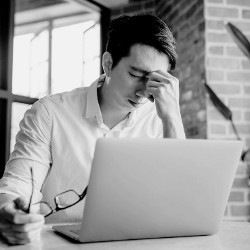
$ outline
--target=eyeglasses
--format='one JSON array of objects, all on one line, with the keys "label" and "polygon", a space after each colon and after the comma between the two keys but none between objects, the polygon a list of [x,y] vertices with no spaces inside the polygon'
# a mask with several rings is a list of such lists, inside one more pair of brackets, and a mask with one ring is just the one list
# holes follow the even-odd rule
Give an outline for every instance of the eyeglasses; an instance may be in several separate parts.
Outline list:
[{"label": "eyeglasses", "polygon": [[[78,194],[76,191],[71,189],[63,192],[55,196],[54,199],[55,206],[54,207],[49,203],[45,201],[41,201],[34,204],[31,206],[35,205],[39,205],[40,207],[40,214],[44,215],[44,217],[48,217],[48,216],[61,210],[63,210],[73,206],[82,200],[83,200],[87,193],[87,191],[88,185],[84,190],[82,194]],[[33,171],[31,167],[32,192],[28,207],[28,212],[29,214],[34,190],[34,186]]]}]

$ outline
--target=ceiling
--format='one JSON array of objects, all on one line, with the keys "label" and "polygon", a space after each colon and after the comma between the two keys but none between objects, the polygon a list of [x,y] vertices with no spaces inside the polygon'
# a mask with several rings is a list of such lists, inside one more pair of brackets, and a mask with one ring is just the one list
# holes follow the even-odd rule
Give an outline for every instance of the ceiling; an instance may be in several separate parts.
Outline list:
[{"label": "ceiling", "polygon": [[[41,20],[55,18],[63,16],[68,16],[76,14],[89,14],[98,13],[99,8],[91,4],[85,0],[56,0],[42,1],[43,5],[40,5],[41,1],[37,1],[37,2],[33,0],[31,5],[25,5],[25,0],[22,0],[22,6],[17,4],[21,2],[17,2],[15,17],[15,24],[18,25],[34,22],[40,21]],[[127,4],[130,0],[96,0],[94,1],[105,6],[106,7],[110,8],[118,6]],[[20,0],[15,0],[18,1]]]}]

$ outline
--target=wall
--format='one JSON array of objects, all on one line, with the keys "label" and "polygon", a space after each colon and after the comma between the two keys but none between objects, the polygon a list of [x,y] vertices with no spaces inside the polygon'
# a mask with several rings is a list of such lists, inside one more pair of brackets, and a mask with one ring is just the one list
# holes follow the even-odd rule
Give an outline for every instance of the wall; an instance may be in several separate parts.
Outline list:
[{"label": "wall", "polygon": [[116,8],[112,8],[111,14],[112,18],[114,18],[120,15],[126,14],[127,15],[131,15],[141,13],[153,13],[155,12],[156,0],[130,0],[128,4],[115,7]]},{"label": "wall", "polygon": [[206,107],[204,86],[201,83],[205,72],[204,61],[205,52],[204,37],[205,22],[203,13],[204,7],[203,1],[197,0],[184,1],[182,0],[169,1],[161,0],[157,4],[155,13],[165,21],[172,31],[177,41],[177,48],[178,58],[176,70],[172,73],[180,79],[180,93],[181,91],[180,99],[181,111],[186,134],[188,138],[206,138]]},{"label": "wall", "polygon": [[206,109],[205,94],[203,86],[201,84],[201,79],[204,74],[204,57],[205,53],[204,40],[204,32],[205,22],[203,12],[203,1],[196,0],[188,1],[179,0],[175,1],[157,0],[159,1],[145,0],[132,0],[128,5],[117,7],[112,10],[112,18],[122,14],[126,14],[130,15],[144,12],[156,14],[164,20],[170,28],[174,35],[177,41],[177,51],[179,56],[176,69],[172,74],[178,77],[180,81],[180,97],[181,111],[187,138],[206,138]]},{"label": "wall", "polygon": [[[181,95],[180,98],[181,110],[185,128],[188,138],[229,139],[235,139],[231,126],[218,112],[211,103],[206,94],[201,80],[206,77],[208,83],[214,90],[232,110],[235,122],[240,135],[243,140],[246,148],[250,143],[250,63],[237,47],[228,33],[225,29],[223,22],[230,21],[241,29],[250,38],[250,0],[192,0],[188,1],[184,0],[158,0],[153,7],[145,8],[146,3],[151,5],[153,1],[131,1],[129,5],[122,6],[113,10],[113,16],[125,13],[128,14],[134,14],[144,12],[153,12],[159,16],[167,23],[174,34],[177,41],[177,51],[179,55],[176,70],[172,73],[179,78]],[[250,220],[250,193],[248,185],[248,164],[240,162],[236,176],[225,213],[225,219],[242,220]]]},{"label": "wall", "polygon": [[[208,83],[230,108],[233,112],[233,118],[240,135],[243,141],[245,147],[250,146],[250,63],[238,48],[225,28],[224,22],[230,22],[239,28],[250,39],[250,0],[205,0],[206,37],[206,67]],[[248,183],[248,167],[246,163],[240,163],[238,169],[236,177],[233,186],[226,212],[226,217],[231,219],[242,220],[249,220],[250,216],[250,195]],[[207,98],[207,135],[209,139],[236,139],[230,123],[223,118],[215,109]]]}]

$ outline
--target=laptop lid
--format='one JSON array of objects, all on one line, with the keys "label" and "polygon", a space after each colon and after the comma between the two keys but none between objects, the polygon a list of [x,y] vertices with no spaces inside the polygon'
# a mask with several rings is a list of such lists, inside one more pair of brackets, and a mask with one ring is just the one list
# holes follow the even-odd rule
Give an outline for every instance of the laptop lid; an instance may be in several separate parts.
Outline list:
[{"label": "laptop lid", "polygon": [[216,234],[225,209],[242,150],[242,143],[238,141],[186,140],[166,139],[111,139],[105,138],[97,141],[84,212],[80,235],[80,241],[84,242],[164,237]]},{"label": "laptop lid", "polygon": [[149,238],[180,236],[203,235],[212,234],[218,231],[219,224],[223,216],[239,160],[242,148],[242,143],[238,141],[184,140],[168,139],[112,139],[104,138],[97,141],[86,200],[79,238],[80,242],[89,242]]}]

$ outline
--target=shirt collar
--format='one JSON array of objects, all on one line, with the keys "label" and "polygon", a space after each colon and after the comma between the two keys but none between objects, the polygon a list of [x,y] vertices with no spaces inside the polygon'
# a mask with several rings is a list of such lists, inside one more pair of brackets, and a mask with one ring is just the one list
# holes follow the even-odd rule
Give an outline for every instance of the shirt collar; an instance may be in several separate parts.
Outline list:
[{"label": "shirt collar", "polygon": [[97,116],[98,117],[102,117],[101,111],[100,108],[98,101],[97,92],[97,88],[101,86],[105,80],[105,75],[101,75],[98,79],[89,86],[87,94],[86,113],[85,117],[88,118]]},{"label": "shirt collar", "polygon": [[[87,118],[96,117],[98,121],[99,125],[103,124],[103,120],[102,115],[98,101],[97,90],[98,88],[102,86],[102,85],[105,80],[105,75],[103,74],[94,82],[89,86],[87,94],[87,98],[86,113],[85,117]],[[135,124],[136,116],[136,110],[132,112],[126,117],[126,119],[121,122],[123,124],[119,124],[118,127],[119,129],[117,130],[124,129],[130,127],[131,127]],[[114,129],[115,130],[118,128]]]}]

